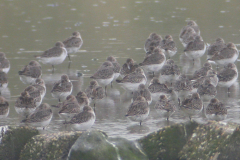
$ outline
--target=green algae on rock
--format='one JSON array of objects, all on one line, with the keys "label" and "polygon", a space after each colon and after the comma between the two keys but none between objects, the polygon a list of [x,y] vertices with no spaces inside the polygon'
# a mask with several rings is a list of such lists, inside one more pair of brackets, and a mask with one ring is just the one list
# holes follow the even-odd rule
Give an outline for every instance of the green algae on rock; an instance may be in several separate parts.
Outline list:
[{"label": "green algae on rock", "polygon": [[74,159],[83,160],[89,159],[100,160],[117,160],[121,159],[142,160],[148,159],[135,142],[129,141],[123,138],[108,138],[108,137],[104,132],[98,131],[89,131],[91,132],[86,132],[81,135],[72,147],[69,153],[68,159],[71,160],[76,160]]},{"label": "green algae on rock", "polygon": [[[190,139],[183,148],[181,152],[179,152],[179,159],[186,160],[196,159],[200,160],[213,159],[220,159],[220,157],[224,157],[222,153],[220,153],[225,151],[225,156],[229,156],[233,153],[229,152],[227,154],[226,150],[227,146],[232,146],[230,145],[234,141],[238,139],[234,138],[234,134],[232,135],[233,132],[237,125],[224,123],[212,121],[207,124],[202,124],[197,127],[194,131],[191,138]],[[239,131],[234,132],[236,133],[238,132],[238,136],[240,136]],[[240,140],[240,137],[237,138]],[[238,143],[240,142],[239,140]],[[227,148],[230,149],[229,147]]]},{"label": "green algae on rock", "polygon": [[138,140],[139,143],[147,155],[150,160],[163,160],[161,159],[175,160],[178,158],[178,154],[191,136],[193,132],[193,130],[199,125],[195,122],[189,121],[191,122],[189,122],[185,124],[178,124],[167,127],[166,127],[148,135]]},{"label": "green algae on rock", "polygon": [[[19,159],[20,153],[26,143],[34,136],[39,134],[38,130],[35,129],[35,128],[24,126],[17,127],[13,127],[9,126],[10,127],[6,127],[6,129],[5,133],[2,134],[2,139],[0,147],[0,159],[3,160],[15,160]],[[1,130],[4,128],[0,127],[2,128]]]},{"label": "green algae on rock", "polygon": [[46,160],[61,159],[66,159],[68,154],[69,150],[74,143],[77,139],[77,138],[83,133],[79,131],[77,132],[67,132],[51,133],[34,136],[25,146],[21,153],[20,158],[20,160],[35,160],[42,159]]}]

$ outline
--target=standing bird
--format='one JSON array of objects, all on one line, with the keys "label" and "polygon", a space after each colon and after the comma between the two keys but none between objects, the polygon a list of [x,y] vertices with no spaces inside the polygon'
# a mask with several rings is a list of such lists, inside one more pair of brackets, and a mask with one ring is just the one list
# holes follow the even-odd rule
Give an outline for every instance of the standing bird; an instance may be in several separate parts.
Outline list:
[{"label": "standing bird", "polygon": [[44,64],[48,64],[52,65],[52,70],[53,68],[52,72],[54,72],[54,65],[57,65],[62,63],[65,59],[67,55],[67,51],[62,42],[58,42],[54,45],[56,46],[45,51],[42,55],[36,56],[35,57],[41,62]]},{"label": "standing bird", "polygon": [[77,52],[81,47],[83,43],[83,41],[79,32],[76,31],[72,33],[72,36],[63,41],[63,43],[67,51],[68,56],[69,60],[70,61],[71,61],[70,56],[70,54],[73,54]]},{"label": "standing bird", "polygon": [[189,42],[185,48],[184,51],[186,56],[194,60],[194,59],[199,58],[203,56],[206,50],[206,46],[201,36],[196,36],[194,40],[194,41]]},{"label": "standing bird", "polygon": [[93,89],[91,97],[93,101],[94,105],[94,111],[95,109],[95,105],[97,101],[103,99],[105,97],[104,90],[101,86],[97,86]]},{"label": "standing bird", "polygon": [[169,119],[169,117],[174,113],[176,109],[176,104],[175,106],[174,101],[168,99],[166,95],[161,95],[159,98],[159,99],[156,103],[154,107],[158,113],[160,113],[163,117],[167,118],[168,121]]},{"label": "standing bird", "polygon": [[73,129],[78,130],[86,130],[90,128],[91,128],[95,121],[96,117],[94,112],[91,106],[86,106],[88,105],[84,106],[83,111],[77,114],[69,121],[64,123],[65,124],[69,124],[71,125]]},{"label": "standing bird", "polygon": [[4,97],[0,96],[0,118],[6,118],[8,116],[9,112],[9,103],[8,102]]},{"label": "standing bird", "polygon": [[1,52],[0,53],[0,70],[1,70],[7,74],[9,72],[10,68],[10,63],[8,59],[6,58],[5,53]]},{"label": "standing bird", "polygon": [[179,104],[181,99],[186,97],[192,92],[193,88],[192,83],[186,76],[187,75],[182,74],[179,78],[174,85],[174,90],[177,94],[178,96],[178,98]]},{"label": "standing bird", "polygon": [[198,79],[199,78],[203,76],[206,76],[208,71],[211,70],[212,70],[212,65],[208,62],[206,62],[203,66],[203,67],[195,71],[191,79],[192,80]]},{"label": "standing bird", "polygon": [[121,76],[122,77],[126,76],[126,75],[131,73],[135,71],[136,69],[137,67],[138,69],[138,64],[136,64],[134,60],[132,58],[128,58],[126,61],[126,63],[124,63],[122,67],[120,72]]},{"label": "standing bird", "polygon": [[58,98],[58,99],[60,103],[61,99],[65,99],[66,97],[72,93],[72,89],[73,87],[72,83],[69,79],[67,75],[66,76],[65,74],[61,76],[61,80],[60,80],[57,82],[55,82],[51,91],[51,93],[54,98]]},{"label": "standing bird", "polygon": [[227,87],[228,89],[228,93],[229,91],[230,86],[232,86],[236,81],[238,77],[238,71],[236,65],[233,63],[229,63],[228,65],[224,66],[224,68],[217,73],[217,76],[219,80],[218,82],[218,86],[221,87]]},{"label": "standing bird", "polygon": [[61,108],[59,112],[60,117],[64,118],[66,120],[64,121],[69,120],[73,117],[73,116],[81,112],[82,109],[78,102],[75,96],[71,95],[67,96],[67,97],[65,101],[64,100],[61,106]]},{"label": "standing bird", "polygon": [[203,83],[204,84],[202,84],[198,87],[197,92],[200,96],[203,101],[208,101],[213,98],[217,95],[217,90],[215,86],[211,84],[211,83],[210,79],[206,79]]},{"label": "standing bird", "polygon": [[20,80],[25,84],[34,84],[37,78],[41,78],[42,72],[41,65],[36,61],[30,61],[28,65],[24,66],[21,71],[18,72],[19,76],[20,76]]},{"label": "standing bird", "polygon": [[215,42],[208,47],[207,52],[207,58],[209,59],[210,58],[215,54],[219,52],[224,48],[226,47],[226,45],[223,39],[221,38],[217,38]]},{"label": "standing bird", "polygon": [[218,65],[227,65],[229,63],[234,63],[237,59],[239,55],[238,49],[236,47],[234,43],[229,42],[226,47],[221,50],[220,51],[215,53],[212,57],[207,60],[212,61],[213,61]]},{"label": "standing bird", "polygon": [[187,116],[188,114],[188,116],[191,121],[192,116],[197,114],[201,112],[203,108],[203,103],[198,93],[193,93],[190,98],[188,98],[182,101],[182,104],[180,106],[180,110],[182,110]]},{"label": "standing bird", "polygon": [[76,98],[78,102],[78,103],[82,109],[84,106],[91,104],[90,103],[89,98],[87,96],[85,92],[81,91],[79,91],[76,96]]},{"label": "standing bird", "polygon": [[159,48],[155,48],[152,54],[151,54],[146,57],[145,58],[142,63],[139,64],[139,66],[142,66],[145,70],[153,73],[153,77],[155,72],[159,72],[160,70],[163,66],[166,60],[166,58],[164,54]]},{"label": "standing bird", "polygon": [[177,50],[176,46],[175,45],[175,41],[174,43],[173,39],[171,35],[167,35],[166,34],[165,39],[162,40],[160,44],[162,50],[163,49],[165,51],[165,53],[164,51],[166,57],[170,58],[176,54]]},{"label": "standing bird", "polygon": [[134,90],[135,92],[140,84],[144,84],[145,85],[147,81],[147,79],[145,75],[143,70],[141,68],[137,68],[135,71],[127,75],[121,80],[117,79],[116,82],[118,83],[125,89],[133,92]]},{"label": "standing bird", "polygon": [[171,87],[173,83],[175,83],[176,79],[177,80],[181,73],[180,69],[175,63],[174,65],[174,60],[170,59],[168,59],[162,68],[160,72],[160,76],[159,78],[160,82],[165,84],[165,83],[169,82],[171,83]]},{"label": "standing bird", "polygon": [[196,22],[191,20],[189,22],[188,20],[187,26],[183,27],[180,33],[179,38],[181,42],[182,40],[186,35],[187,33],[188,35],[189,28],[192,28],[194,32],[198,35],[200,35],[200,30]]},{"label": "standing bird", "polygon": [[36,78],[35,84],[31,85],[34,87],[39,90],[42,98],[42,100],[46,93],[46,88],[44,80],[40,78],[38,78],[37,80]]},{"label": "standing bird", "polygon": [[90,80],[90,84],[85,90],[85,92],[88,98],[91,99],[92,98],[92,94],[93,90],[94,89],[98,86],[99,86],[98,82],[96,80],[92,80],[91,82]]},{"label": "standing bird", "polygon": [[118,78],[120,74],[121,68],[120,64],[117,62],[116,58],[112,57],[114,56],[109,56],[107,59],[107,61],[111,62],[113,65],[114,77],[112,82],[111,83],[111,87],[112,85],[113,80],[114,81]]},{"label": "standing bird", "polygon": [[150,47],[153,46],[154,47],[158,47],[156,48],[160,47],[160,44],[162,40],[162,37],[159,35],[155,33],[151,33],[145,43],[144,48],[145,52],[148,52]]},{"label": "standing bird", "polygon": [[135,99],[135,100],[131,105],[128,110],[126,116],[127,117],[131,120],[134,121],[139,121],[140,123],[140,127],[141,125],[142,121],[146,119],[148,117],[150,109],[150,107],[149,107],[147,102],[145,98],[141,96],[140,96]]},{"label": "standing bird", "polygon": [[227,115],[227,109],[224,104],[217,99],[218,98],[215,98],[211,99],[211,100],[206,109],[206,116],[209,120],[213,120],[220,121],[226,119]]},{"label": "standing bird", "polygon": [[148,91],[148,87],[147,89],[144,84],[140,84],[138,87],[138,90],[133,93],[133,102],[137,97],[141,96],[145,98],[149,105],[150,103],[151,105],[152,99],[151,94],[149,90]]},{"label": "standing bird", "polygon": [[30,97],[34,98],[34,99],[36,106],[36,107],[40,106],[40,105],[42,102],[42,98],[41,94],[39,90],[33,86],[28,86],[24,91],[28,92],[30,96]]},{"label": "standing bird", "polygon": [[155,77],[150,81],[150,83],[148,88],[151,94],[152,98],[154,101],[158,100],[160,95],[166,95],[168,97],[174,97],[174,92],[173,90],[168,88],[166,84],[164,84],[160,83],[159,79]]},{"label": "standing bird", "polygon": [[21,93],[20,98],[19,96],[15,103],[15,109],[17,113],[21,115],[26,117],[27,116],[33,112],[37,108],[36,103],[34,98],[30,96],[30,94],[26,91],[25,91]]},{"label": "standing bird", "polygon": [[0,72],[0,90],[7,88],[8,84],[8,78],[6,73],[1,71]]},{"label": "standing bird", "polygon": [[111,83],[112,82],[114,77],[114,73],[113,69],[114,67],[112,63],[108,61],[107,61],[103,63],[100,67],[90,78],[95,79],[97,81],[98,81],[99,84],[105,86],[105,93],[106,91],[107,85]]},{"label": "standing bird", "polygon": [[45,103],[42,104],[30,115],[25,119],[24,119],[20,122],[23,123],[28,124],[35,127],[43,127],[43,131],[44,130],[46,126],[50,124],[53,114],[53,113],[51,109],[49,104]]}]

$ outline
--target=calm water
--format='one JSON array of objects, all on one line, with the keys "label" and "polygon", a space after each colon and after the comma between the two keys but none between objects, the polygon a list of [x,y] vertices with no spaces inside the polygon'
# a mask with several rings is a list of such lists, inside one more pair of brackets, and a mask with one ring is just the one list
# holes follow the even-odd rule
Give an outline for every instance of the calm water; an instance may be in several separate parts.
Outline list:
[{"label": "calm water", "polygon": [[[5,52],[11,64],[11,68],[8,74],[9,82],[8,89],[2,93],[9,101],[11,106],[10,113],[7,119],[2,119],[0,125],[19,125],[20,120],[14,108],[15,100],[26,87],[19,79],[18,72],[24,65],[28,64],[30,60],[34,60],[33,55],[41,54],[41,52],[52,47],[58,41],[63,40],[71,35],[73,31],[80,31],[84,42],[80,51],[72,56],[73,61],[69,70],[67,69],[68,63],[68,58],[63,64],[56,66],[55,74],[51,74],[51,66],[45,65],[42,66],[43,72],[42,78],[46,81],[47,87],[47,93],[43,101],[50,104],[57,104],[57,99],[53,99],[50,92],[53,83],[60,79],[61,74],[68,74],[74,85],[73,95],[75,95],[80,90],[84,90],[89,83],[89,76],[94,73],[101,63],[105,61],[106,57],[112,55],[118,58],[119,63],[123,64],[129,56],[138,62],[142,61],[145,54],[143,48],[144,43],[146,39],[151,32],[155,32],[163,36],[171,33],[178,47],[178,52],[173,58],[181,68],[183,73],[187,74],[191,74],[203,64],[206,60],[206,54],[193,65],[183,54],[183,47],[178,40],[178,36],[182,27],[186,25],[186,20],[195,20],[200,27],[201,35],[206,43],[213,43],[217,37],[222,37],[227,42],[231,42],[239,44],[240,36],[239,23],[236,15],[239,15],[239,1],[223,0],[222,1],[214,0],[210,1],[206,0],[199,1],[185,0],[187,1],[169,0],[155,1],[151,0],[145,1],[129,1],[125,0],[87,1],[72,0],[67,2],[63,0],[49,2],[33,0],[29,3],[11,0],[0,2],[0,51]],[[93,128],[103,130],[110,136],[121,136],[130,139],[136,139],[167,125],[188,121],[189,120],[177,112],[173,116],[169,122],[158,116],[153,107],[155,102],[150,105],[151,111],[148,120],[140,127],[138,123],[131,122],[125,118],[125,114],[131,102],[128,94],[117,84],[113,82],[113,88],[108,87],[108,97],[97,104],[96,109],[96,122]],[[239,86],[238,82],[230,89],[231,93],[228,96],[226,88],[218,88],[218,93],[217,98],[226,103],[228,107],[228,117],[224,122],[233,122],[240,123],[239,92]],[[63,121],[57,114],[57,109],[54,109],[54,116],[48,128],[43,133],[62,131],[66,129],[61,125]],[[207,123],[206,119],[200,115],[192,118],[201,123]],[[79,78],[75,74],[81,71],[84,75]],[[239,62],[237,62],[238,69],[240,69]]]}]

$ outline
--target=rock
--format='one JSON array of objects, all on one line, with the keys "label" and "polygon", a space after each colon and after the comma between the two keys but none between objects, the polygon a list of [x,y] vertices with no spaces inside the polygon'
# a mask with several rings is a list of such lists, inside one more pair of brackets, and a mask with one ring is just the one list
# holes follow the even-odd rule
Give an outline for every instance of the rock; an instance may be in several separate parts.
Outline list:
[{"label": "rock", "polygon": [[150,160],[163,160],[167,159],[168,160],[175,160],[178,158],[178,154],[182,149],[182,148],[186,143],[192,135],[193,131],[193,130],[199,125],[195,122],[192,122],[192,121],[185,124],[178,124],[163,128],[140,139],[138,141],[142,148],[145,152]]},{"label": "rock", "polygon": [[138,160],[143,160],[148,159],[145,154],[141,150],[137,143],[130,141],[127,140],[123,138],[108,138],[108,137],[104,132],[98,131],[89,131],[91,132],[86,132],[84,133],[80,136],[72,147],[69,153],[68,160],[84,160],[88,159],[101,160],[117,160],[121,159]]},{"label": "rock", "polygon": [[21,153],[20,158],[20,160],[38,160],[42,159],[47,160],[60,159],[58,160],[66,159],[68,154],[69,150],[74,143],[77,139],[77,138],[83,133],[79,131],[77,132],[67,132],[51,133],[34,136],[25,146]]},{"label": "rock", "polygon": [[207,124],[202,124],[197,127],[194,131],[191,138],[190,139],[179,154],[179,159],[185,160],[189,160],[198,158],[198,160],[205,160],[207,159],[212,160],[218,160],[222,159],[229,160],[240,159],[239,146],[240,148],[240,132],[238,127],[235,131],[235,129],[237,125],[235,124],[230,124],[212,121]]},{"label": "rock", "polygon": [[25,126],[15,127],[2,126],[1,128],[0,126],[1,132],[1,136],[0,155],[0,159],[3,160],[18,160],[20,155],[20,153],[26,143],[34,136],[39,134],[38,130],[34,129],[35,128]]}]

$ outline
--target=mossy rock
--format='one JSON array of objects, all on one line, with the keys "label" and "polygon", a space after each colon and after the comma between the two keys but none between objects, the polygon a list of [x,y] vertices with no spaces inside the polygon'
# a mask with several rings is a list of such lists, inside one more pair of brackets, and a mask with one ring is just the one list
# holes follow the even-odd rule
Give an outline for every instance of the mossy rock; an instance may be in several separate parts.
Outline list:
[{"label": "mossy rock", "polygon": [[139,143],[147,155],[150,160],[175,160],[178,158],[178,154],[182,149],[182,148],[186,143],[192,135],[193,131],[198,125],[196,122],[190,121],[185,124],[178,124],[167,127],[166,127],[148,135],[138,140]]},{"label": "mossy rock", "polygon": [[[239,131],[236,131],[236,134],[238,134],[238,138],[235,137],[234,134],[232,135],[233,132],[236,127],[236,125],[220,123],[218,122],[213,121],[206,124],[202,124],[197,127],[194,131],[191,138],[183,148],[181,152],[179,154],[179,159],[184,160],[199,159],[197,160],[215,159],[219,159],[220,155],[222,158],[223,156],[222,152],[226,150],[226,146],[231,145],[229,146],[233,145],[231,143],[238,139],[238,144],[240,141],[240,137]],[[225,155],[231,155],[231,152],[228,153],[225,151]],[[231,147],[227,149],[231,150],[230,149]]]},{"label": "mossy rock", "polygon": [[103,132],[99,131],[89,131],[91,132],[86,132],[81,135],[72,147],[69,154],[68,159],[71,160],[86,160],[90,159],[99,160],[116,160],[121,159],[138,160],[142,160],[147,159],[146,155],[137,147],[138,145],[131,141],[129,141],[123,138],[109,138],[108,140],[108,136]]},{"label": "mossy rock", "polygon": [[239,153],[240,145],[240,127],[238,126],[231,136],[227,139],[226,139],[225,143],[223,143],[219,150],[220,151],[215,154],[219,154],[218,155],[217,159],[220,160],[230,160],[228,159],[235,160],[239,160],[240,158],[240,151]]},{"label": "mossy rock", "polygon": [[25,144],[34,136],[39,134],[38,130],[35,129],[35,128],[24,126],[16,127],[12,127],[2,126],[1,128],[2,142],[1,140],[0,151],[0,159],[3,160],[17,160],[19,159],[21,150],[23,149]]},{"label": "mossy rock", "polygon": [[20,156],[20,160],[36,160],[40,159],[49,160],[59,160],[66,159],[69,151],[71,147],[77,139],[77,138],[83,133],[79,131],[77,132],[65,132],[51,133],[34,136],[25,146]]}]

